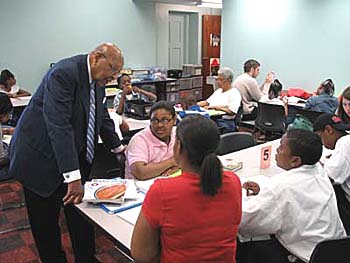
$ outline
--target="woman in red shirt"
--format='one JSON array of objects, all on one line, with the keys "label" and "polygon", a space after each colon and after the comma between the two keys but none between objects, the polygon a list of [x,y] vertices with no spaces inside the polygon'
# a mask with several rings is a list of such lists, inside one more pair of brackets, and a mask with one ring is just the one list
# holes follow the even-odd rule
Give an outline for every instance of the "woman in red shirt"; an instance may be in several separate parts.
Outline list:
[{"label": "woman in red shirt", "polygon": [[136,261],[145,262],[199,262],[235,262],[237,230],[241,220],[241,185],[238,177],[231,172],[223,171],[221,163],[215,152],[220,139],[218,128],[213,121],[199,115],[192,115],[183,119],[177,127],[176,140],[174,147],[174,157],[177,164],[182,170],[182,175],[174,178],[156,180],[148,192],[143,204],[142,209],[135,226],[131,243],[131,253]]}]

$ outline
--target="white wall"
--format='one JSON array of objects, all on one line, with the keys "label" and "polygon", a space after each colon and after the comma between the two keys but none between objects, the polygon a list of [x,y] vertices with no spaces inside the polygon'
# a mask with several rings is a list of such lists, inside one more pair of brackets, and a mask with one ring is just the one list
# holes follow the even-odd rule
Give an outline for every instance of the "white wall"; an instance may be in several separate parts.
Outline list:
[{"label": "white wall", "polygon": [[334,80],[337,94],[341,93],[345,86],[350,85],[350,76],[348,72],[350,65],[350,29],[349,25],[350,1],[345,0],[236,0],[224,0],[223,4],[222,25],[222,64],[232,67],[236,75],[241,73],[244,61],[253,57],[262,63],[261,73],[258,79],[261,82],[269,70],[274,70],[278,78],[284,83],[284,88],[298,86],[310,91],[314,90],[323,79],[330,78]]}]

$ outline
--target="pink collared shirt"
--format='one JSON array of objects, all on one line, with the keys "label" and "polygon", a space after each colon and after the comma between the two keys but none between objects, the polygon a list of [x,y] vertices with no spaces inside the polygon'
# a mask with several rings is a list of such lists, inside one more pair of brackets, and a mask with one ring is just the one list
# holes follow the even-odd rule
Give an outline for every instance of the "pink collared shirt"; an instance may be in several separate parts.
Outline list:
[{"label": "pink collared shirt", "polygon": [[173,157],[173,148],[175,141],[176,128],[174,127],[172,131],[170,143],[168,144],[158,139],[151,131],[150,126],[147,127],[133,136],[127,147],[126,155],[125,178],[134,178],[130,171],[130,166],[136,162],[155,163],[168,159]]}]

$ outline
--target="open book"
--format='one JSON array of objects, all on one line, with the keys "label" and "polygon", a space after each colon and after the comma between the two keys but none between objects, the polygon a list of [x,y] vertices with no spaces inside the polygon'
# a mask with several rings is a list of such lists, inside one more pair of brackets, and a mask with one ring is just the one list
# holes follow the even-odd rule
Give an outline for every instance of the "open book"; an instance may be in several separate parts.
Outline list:
[{"label": "open book", "polygon": [[126,200],[134,200],[138,198],[138,196],[135,184],[133,180],[124,179],[118,178],[113,179],[94,179],[85,183],[84,188],[84,194],[83,201],[95,203],[111,203],[122,204]]}]

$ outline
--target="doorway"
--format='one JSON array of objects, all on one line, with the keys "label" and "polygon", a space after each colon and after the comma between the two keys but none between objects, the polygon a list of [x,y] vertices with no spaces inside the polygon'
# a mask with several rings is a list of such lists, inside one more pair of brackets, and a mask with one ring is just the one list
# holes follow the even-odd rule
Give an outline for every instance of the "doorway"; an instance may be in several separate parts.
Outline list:
[{"label": "doorway", "polygon": [[198,14],[196,13],[173,12],[169,12],[169,66],[168,64],[169,69],[182,69],[182,65],[190,63],[194,64],[198,63]]}]

